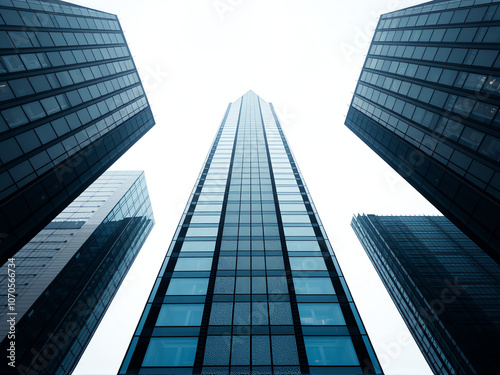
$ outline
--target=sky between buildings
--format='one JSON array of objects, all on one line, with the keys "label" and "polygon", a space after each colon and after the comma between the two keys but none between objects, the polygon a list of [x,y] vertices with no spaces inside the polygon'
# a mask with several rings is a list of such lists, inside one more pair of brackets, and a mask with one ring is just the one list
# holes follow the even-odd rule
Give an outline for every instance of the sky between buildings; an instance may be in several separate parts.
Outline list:
[{"label": "sky between buildings", "polygon": [[350,101],[380,14],[422,3],[414,0],[353,0],[349,1],[313,0],[79,0],[71,2],[118,15],[156,119],[156,126],[113,166],[113,170],[145,170],[150,195],[157,224],[139,255],[75,371],[75,375],[116,374],[118,370],[186,203],[229,102],[236,100],[250,89],[274,105],[297,162],[314,201],[385,373],[389,375],[432,374],[350,226],[352,215],[357,213],[390,214],[439,214],[432,206],[343,125]]}]

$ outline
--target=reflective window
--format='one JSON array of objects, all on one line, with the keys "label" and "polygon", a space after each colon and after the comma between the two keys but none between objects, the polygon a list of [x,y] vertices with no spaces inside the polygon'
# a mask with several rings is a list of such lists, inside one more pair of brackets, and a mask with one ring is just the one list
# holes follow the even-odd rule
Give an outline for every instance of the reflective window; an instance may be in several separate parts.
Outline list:
[{"label": "reflective window", "polygon": [[198,251],[213,252],[215,248],[215,241],[184,241],[182,247],[181,246],[181,251],[188,251],[186,252],[194,251]]},{"label": "reflective window", "polygon": [[172,278],[169,285],[167,290],[166,295],[201,295],[205,294],[208,286],[208,278]]},{"label": "reflective window", "polygon": [[321,257],[293,257],[293,256],[289,258],[290,262],[291,269],[301,271],[301,270],[305,271],[314,270],[327,270],[326,265],[324,259]]},{"label": "reflective window", "polygon": [[286,241],[288,251],[320,251],[320,249],[319,245],[317,241],[290,241]]},{"label": "reflective window", "polygon": [[150,342],[143,361],[142,366],[193,366],[196,352],[198,338],[194,337],[160,337],[162,338],[152,337]]},{"label": "reflective window", "polygon": [[328,278],[302,278],[294,277],[293,280],[296,294],[335,294],[335,292],[331,280]]},{"label": "reflective window", "polygon": [[170,304],[166,305],[162,305],[156,324],[156,326],[199,326],[201,323],[204,306],[203,304]]},{"label": "reflective window", "polygon": [[301,324],[306,325],[346,325],[345,321],[339,304],[333,303],[299,303],[298,306]]},{"label": "reflective window", "polygon": [[205,271],[211,269],[212,262],[212,258],[178,258],[174,271]]},{"label": "reflective window", "polygon": [[344,366],[359,365],[359,363],[351,338],[346,336],[305,336],[304,339],[309,366]]}]

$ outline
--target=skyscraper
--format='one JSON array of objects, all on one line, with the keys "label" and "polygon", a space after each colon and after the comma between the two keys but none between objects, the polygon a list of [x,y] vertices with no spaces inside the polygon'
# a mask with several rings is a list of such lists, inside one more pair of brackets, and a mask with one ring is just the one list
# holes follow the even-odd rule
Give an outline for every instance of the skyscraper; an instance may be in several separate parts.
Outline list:
[{"label": "skyscraper", "polygon": [[47,1],[43,0],[17,1],[6,0],[0,3],[0,264],[2,264],[46,225],[154,125],[153,117],[117,16],[60,1]]},{"label": "skyscraper", "polygon": [[271,104],[250,91],[229,106],[186,207],[119,373],[159,373],[166,374],[195,373],[268,373],[284,374],[315,373],[382,373],[378,362],[306,187],[292,155]]},{"label": "skyscraper", "polygon": [[446,218],[439,216],[389,216],[359,215],[354,217],[351,224],[427,361],[435,374],[498,374],[498,340],[500,333],[500,266],[496,263]]},{"label": "skyscraper", "polygon": [[[4,356],[0,366],[0,374],[69,374],[73,370],[135,258],[154,225],[154,220],[143,172],[106,172],[88,188],[48,225],[17,253],[14,259],[1,267],[0,282],[4,287],[0,292],[2,302],[0,309],[1,349]],[[7,289],[11,277],[14,277],[14,291]]]},{"label": "skyscraper", "polygon": [[498,109],[500,97],[500,1],[451,1],[435,1],[382,15],[377,26],[345,123],[349,128],[447,217],[500,264],[500,115]]}]

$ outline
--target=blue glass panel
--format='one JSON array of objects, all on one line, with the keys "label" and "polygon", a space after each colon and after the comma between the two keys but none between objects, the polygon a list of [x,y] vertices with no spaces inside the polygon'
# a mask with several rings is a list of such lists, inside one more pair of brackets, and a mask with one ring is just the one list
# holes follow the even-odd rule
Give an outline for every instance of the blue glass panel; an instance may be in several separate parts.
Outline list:
[{"label": "blue glass panel", "polygon": [[320,249],[319,245],[317,241],[293,241],[287,240],[286,242],[288,251],[320,251]]},{"label": "blue glass panel", "polygon": [[161,338],[152,338],[150,342],[143,361],[142,366],[193,366],[196,352],[198,338],[194,337],[163,337]]},{"label": "blue glass panel", "polygon": [[326,265],[324,259],[321,257],[290,257],[290,265],[292,270],[305,270],[303,271],[312,270],[327,270]]},{"label": "blue glass panel", "polygon": [[201,323],[204,306],[203,304],[170,304],[166,305],[162,305],[156,324],[158,326],[199,326]]},{"label": "blue glass panel", "polygon": [[359,363],[351,338],[346,336],[305,336],[304,339],[309,366],[342,366],[359,365]]},{"label": "blue glass panel", "polygon": [[169,285],[167,290],[166,295],[201,295],[206,294],[208,283],[208,278],[172,278]]},{"label": "blue glass panel", "polygon": [[212,258],[178,258],[174,271],[205,271],[211,269],[212,262]]},{"label": "blue glass panel", "polygon": [[306,325],[345,325],[345,321],[339,304],[329,303],[299,303],[298,306],[301,324]]},{"label": "blue glass panel", "polygon": [[331,280],[328,278],[297,278],[293,278],[295,289],[296,294],[335,294],[335,292]]}]

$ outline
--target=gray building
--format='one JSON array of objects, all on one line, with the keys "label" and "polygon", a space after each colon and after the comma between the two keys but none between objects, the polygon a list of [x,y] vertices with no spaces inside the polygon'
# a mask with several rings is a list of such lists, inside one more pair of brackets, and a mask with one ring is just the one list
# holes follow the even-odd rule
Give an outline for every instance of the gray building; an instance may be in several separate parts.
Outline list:
[{"label": "gray building", "polygon": [[500,264],[500,114],[498,110],[500,102],[500,2],[485,0],[451,0],[447,1],[435,1],[382,15],[377,27],[345,122],[346,126],[401,175],[439,210]]},{"label": "gray building", "polygon": [[251,91],[230,104],[188,202],[120,370],[121,374],[173,374],[190,373],[225,374],[231,373],[273,374],[357,374],[382,372],[312,200],[287,143],[272,105]]},{"label": "gray building", "polygon": [[[135,258],[154,225],[154,220],[143,172],[106,172],[17,253],[15,257],[0,268],[0,284],[4,286],[0,292],[1,303],[0,308],[0,347],[3,353],[9,353],[13,341],[15,354],[13,358],[3,359],[0,364],[0,374],[18,373],[23,374],[69,374],[73,370]],[[15,279],[14,291],[7,290],[8,280],[13,275]],[[14,319],[15,324],[10,324],[9,319]]]},{"label": "gray building", "polygon": [[154,120],[117,16],[60,1],[20,1],[6,0],[0,2],[0,264],[2,264],[46,225],[154,125]]},{"label": "gray building", "polygon": [[351,225],[397,307],[434,374],[497,374],[500,330],[500,266],[496,263],[445,217],[437,216],[391,216],[359,215],[353,218]]}]

